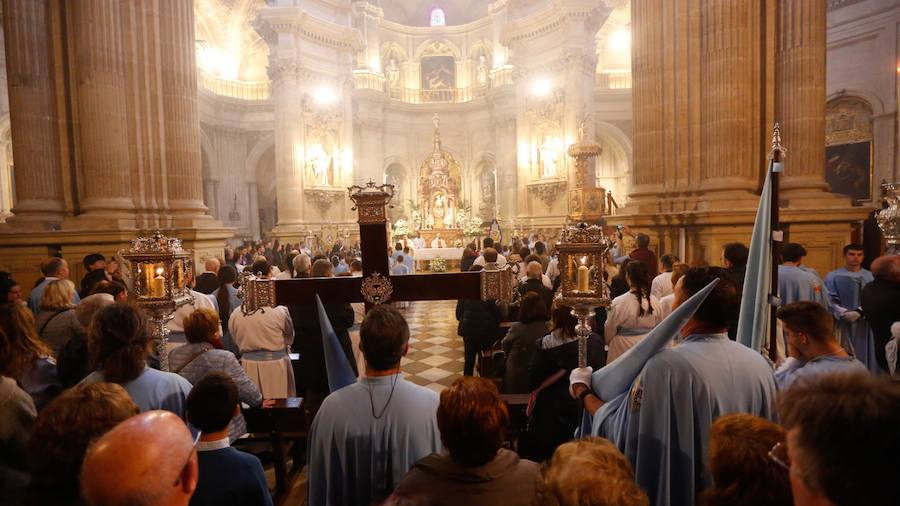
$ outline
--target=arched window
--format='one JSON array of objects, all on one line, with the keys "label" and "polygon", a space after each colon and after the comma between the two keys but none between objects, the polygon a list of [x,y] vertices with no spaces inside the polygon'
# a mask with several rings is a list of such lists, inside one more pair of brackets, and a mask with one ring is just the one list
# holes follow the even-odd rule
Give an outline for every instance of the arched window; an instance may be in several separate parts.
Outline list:
[{"label": "arched window", "polygon": [[433,27],[445,26],[446,23],[445,18],[445,13],[441,8],[435,7],[430,14],[430,26]]}]

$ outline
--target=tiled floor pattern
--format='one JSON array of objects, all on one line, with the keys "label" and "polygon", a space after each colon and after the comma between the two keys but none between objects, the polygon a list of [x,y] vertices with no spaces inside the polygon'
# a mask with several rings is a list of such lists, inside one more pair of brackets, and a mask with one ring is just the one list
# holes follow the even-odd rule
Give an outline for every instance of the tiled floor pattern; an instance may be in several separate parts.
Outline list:
[{"label": "tiled floor pattern", "polygon": [[408,322],[411,336],[409,354],[401,361],[401,368],[406,379],[435,391],[440,392],[462,374],[464,361],[463,340],[456,333],[458,323],[455,317],[456,301],[414,301],[409,303],[409,307],[401,310]]}]

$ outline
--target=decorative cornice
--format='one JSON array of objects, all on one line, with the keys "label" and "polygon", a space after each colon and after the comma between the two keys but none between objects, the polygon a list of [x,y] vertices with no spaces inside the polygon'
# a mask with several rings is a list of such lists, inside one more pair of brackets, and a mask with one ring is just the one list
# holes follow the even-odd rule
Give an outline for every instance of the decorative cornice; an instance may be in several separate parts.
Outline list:
[{"label": "decorative cornice", "polygon": [[558,200],[562,193],[566,190],[567,182],[563,180],[558,181],[542,182],[529,184],[528,187],[529,192],[538,197],[547,207],[549,212],[552,208],[554,203]]},{"label": "decorative cornice", "polygon": [[340,189],[308,188],[303,191],[306,198],[316,205],[323,217],[324,217],[333,205],[336,202],[344,197],[344,191]]}]

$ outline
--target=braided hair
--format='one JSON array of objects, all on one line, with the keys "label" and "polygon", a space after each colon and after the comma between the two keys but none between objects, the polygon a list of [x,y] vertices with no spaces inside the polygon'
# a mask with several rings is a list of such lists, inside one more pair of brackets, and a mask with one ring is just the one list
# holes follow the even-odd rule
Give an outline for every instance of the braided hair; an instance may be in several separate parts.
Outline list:
[{"label": "braided hair", "polygon": [[90,326],[88,345],[92,368],[102,372],[105,381],[122,384],[136,379],[144,369],[149,352],[150,334],[147,320],[143,313],[137,306],[127,303],[117,303],[105,307],[97,312]]},{"label": "braided hair", "polygon": [[626,276],[631,292],[637,297],[639,305],[639,317],[645,315],[645,311],[642,305],[642,301],[646,296],[648,303],[647,313],[652,314],[654,309],[650,303],[651,283],[649,270],[643,262],[637,261],[627,263],[625,268]]}]

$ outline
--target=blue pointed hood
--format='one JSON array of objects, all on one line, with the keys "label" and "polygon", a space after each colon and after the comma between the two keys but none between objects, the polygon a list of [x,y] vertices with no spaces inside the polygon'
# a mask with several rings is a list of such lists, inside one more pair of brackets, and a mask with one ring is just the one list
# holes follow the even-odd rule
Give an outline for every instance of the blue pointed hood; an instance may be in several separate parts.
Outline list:
[{"label": "blue pointed hood", "polygon": [[592,389],[601,400],[609,401],[626,392],[640,373],[650,358],[654,355],[676,336],[681,329],[694,314],[720,280],[716,279],[676,308],[666,318],[650,331],[646,337],[615,360],[592,374]]},{"label": "blue pointed hood", "polygon": [[327,315],[320,298],[316,294],[316,301],[320,326],[322,334],[325,362],[329,387],[329,391],[333,392],[356,382],[356,378]]}]

